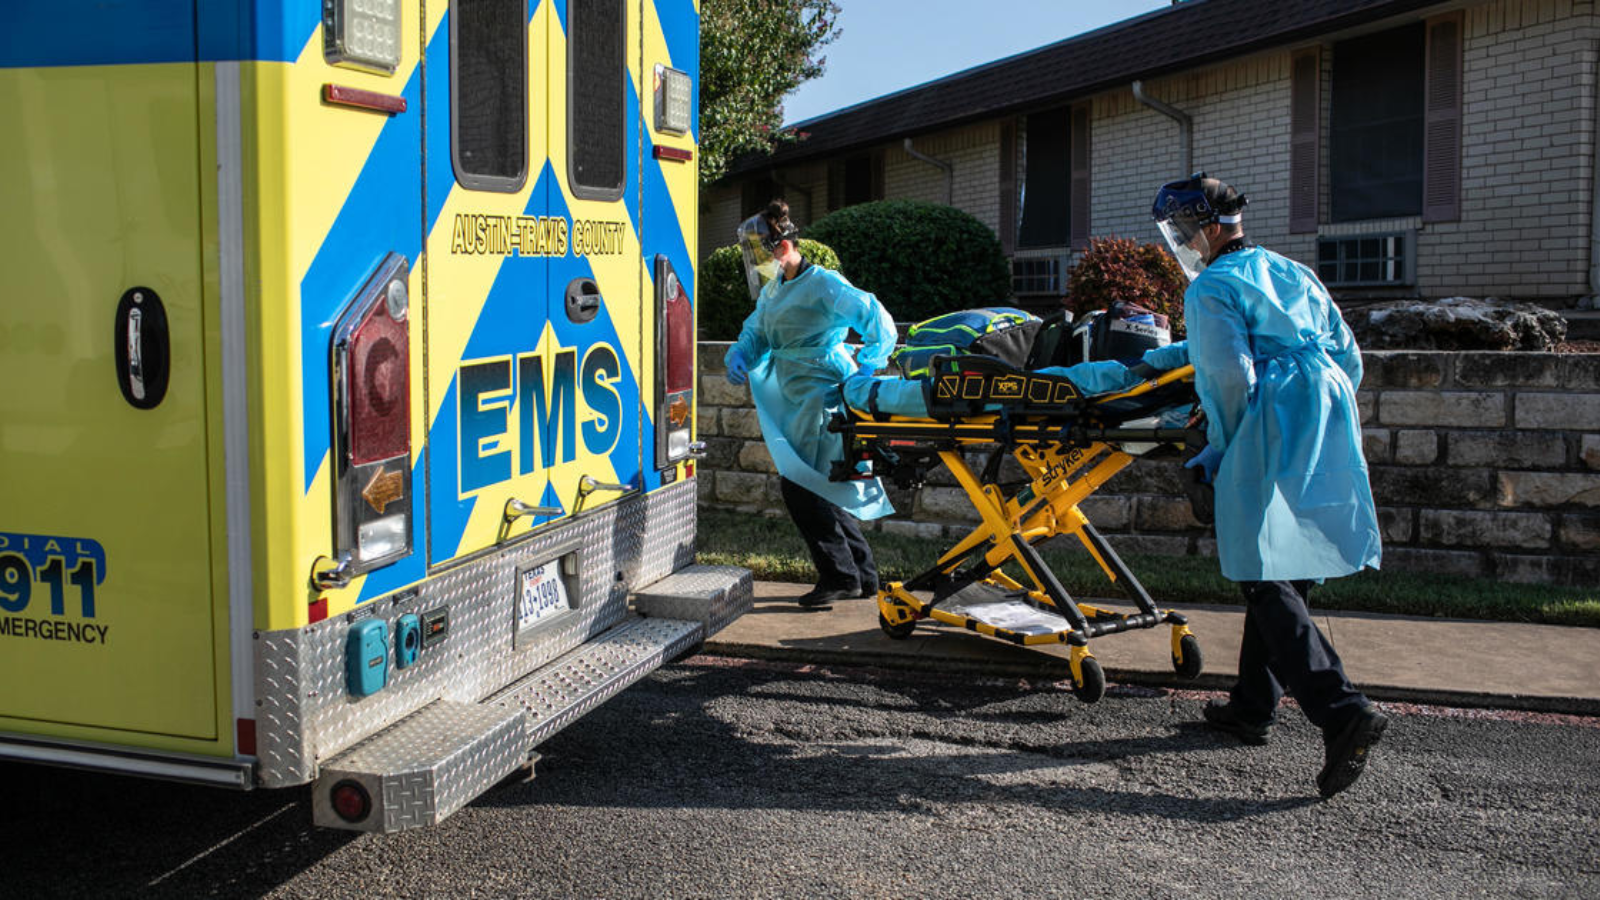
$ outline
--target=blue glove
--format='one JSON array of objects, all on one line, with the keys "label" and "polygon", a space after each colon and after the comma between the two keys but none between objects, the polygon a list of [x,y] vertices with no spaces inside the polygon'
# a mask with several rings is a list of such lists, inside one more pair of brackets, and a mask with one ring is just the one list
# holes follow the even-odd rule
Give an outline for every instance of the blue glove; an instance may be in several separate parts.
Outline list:
[{"label": "blue glove", "polygon": [[1186,342],[1182,341],[1151,349],[1143,354],[1141,361],[1156,369],[1164,371],[1180,367],[1188,363],[1189,359]]},{"label": "blue glove", "polygon": [[874,376],[878,370],[878,367],[869,363],[863,362],[858,359],[858,369],[855,374],[859,376]]},{"label": "blue glove", "polygon": [[736,386],[742,386],[747,383],[749,371],[748,364],[739,350],[735,348],[730,353],[726,361],[726,378],[729,383]]},{"label": "blue glove", "polygon": [[1216,450],[1214,446],[1208,444],[1195,456],[1183,464],[1185,468],[1200,468],[1203,482],[1208,484],[1213,483],[1223,455],[1220,451]]}]

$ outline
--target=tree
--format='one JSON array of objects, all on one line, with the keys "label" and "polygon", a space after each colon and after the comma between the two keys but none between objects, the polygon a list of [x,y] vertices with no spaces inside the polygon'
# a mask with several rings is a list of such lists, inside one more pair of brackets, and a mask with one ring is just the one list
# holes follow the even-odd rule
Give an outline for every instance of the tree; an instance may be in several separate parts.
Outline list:
[{"label": "tree", "polygon": [[838,37],[837,19],[840,9],[833,0],[703,0],[701,8],[700,111],[699,172],[702,185],[720,179],[733,159],[749,151],[770,151],[780,142],[795,140],[797,136],[782,130],[782,99],[801,84],[823,74],[826,60],[817,51]]}]

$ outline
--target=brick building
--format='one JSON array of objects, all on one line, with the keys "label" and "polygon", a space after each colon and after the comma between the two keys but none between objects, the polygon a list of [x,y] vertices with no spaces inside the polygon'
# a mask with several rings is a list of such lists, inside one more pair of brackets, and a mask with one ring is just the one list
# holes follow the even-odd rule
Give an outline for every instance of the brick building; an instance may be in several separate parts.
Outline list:
[{"label": "brick building", "polygon": [[1563,308],[1600,292],[1596,133],[1600,27],[1594,0],[1182,0],[1171,7],[823,116],[797,126],[810,136],[770,156],[740,160],[721,184],[703,193],[701,252],[729,244],[739,218],[775,195],[785,196],[801,226],[839,207],[872,199],[911,198],[956,205],[995,229],[1009,257],[1020,302],[1042,306],[1057,302],[1075,253],[1093,236],[1118,235],[1156,242],[1148,206],[1158,184],[1203,169],[1249,194],[1246,226],[1252,239],[1313,266],[1340,298],[1467,295],[1525,298]]}]

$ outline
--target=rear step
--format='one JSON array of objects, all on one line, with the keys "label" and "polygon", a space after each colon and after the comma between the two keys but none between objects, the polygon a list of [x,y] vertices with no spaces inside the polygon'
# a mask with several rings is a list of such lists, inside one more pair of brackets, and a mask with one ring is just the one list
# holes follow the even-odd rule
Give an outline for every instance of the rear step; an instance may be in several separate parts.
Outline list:
[{"label": "rear step", "polygon": [[657,616],[668,609],[688,618],[630,616],[617,625],[478,704],[438,700],[324,763],[312,788],[314,822],[319,826],[388,833],[437,823],[521,767],[526,766],[534,748],[567,725],[654,670],[701,645],[707,636],[750,607],[753,586],[749,572],[725,567],[691,566],[654,584],[635,599],[640,611]]}]

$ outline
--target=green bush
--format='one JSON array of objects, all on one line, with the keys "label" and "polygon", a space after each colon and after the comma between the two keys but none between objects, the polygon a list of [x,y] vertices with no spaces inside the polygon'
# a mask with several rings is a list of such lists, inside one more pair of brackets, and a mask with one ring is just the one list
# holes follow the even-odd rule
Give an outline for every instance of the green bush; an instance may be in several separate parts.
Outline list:
[{"label": "green bush", "polygon": [[[728,246],[713,251],[701,267],[698,276],[698,331],[700,340],[736,340],[743,322],[754,308],[754,302],[750,299],[739,246]],[[836,271],[840,270],[839,257],[827,245],[803,237],[798,244],[799,252],[813,264]]]},{"label": "green bush", "polygon": [[897,200],[860,204],[835,211],[812,225],[805,233],[837,250],[843,273],[857,288],[874,293],[898,322],[913,322],[951,311],[1006,303],[1010,295],[1010,270],[994,232],[969,214],[952,207],[917,201]]},{"label": "green bush", "polygon": [[1113,237],[1091,238],[1089,247],[1069,273],[1067,305],[1076,317],[1090,311],[1108,308],[1115,301],[1134,303],[1168,317],[1175,341],[1184,336],[1183,295],[1188,283],[1180,266],[1164,248],[1154,244],[1140,244],[1131,239]]}]

